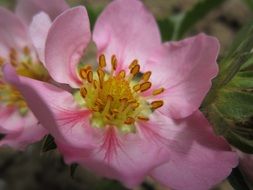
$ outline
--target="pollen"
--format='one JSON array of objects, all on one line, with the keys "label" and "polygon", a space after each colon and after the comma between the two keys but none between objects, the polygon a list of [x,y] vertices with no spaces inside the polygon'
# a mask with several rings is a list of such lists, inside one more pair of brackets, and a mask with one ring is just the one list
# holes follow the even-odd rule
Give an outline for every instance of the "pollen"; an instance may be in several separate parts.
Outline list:
[{"label": "pollen", "polygon": [[[141,69],[137,59],[133,60],[129,65],[129,70],[119,70],[117,57],[113,54],[109,64],[106,63],[106,57],[102,54],[99,58],[99,62],[97,70],[94,72],[89,64],[79,69],[79,77],[83,80],[83,84],[80,90],[80,94],[84,101],[85,106],[92,112],[92,117],[91,119],[93,124],[98,127],[104,127],[107,125],[113,125],[120,129],[124,129],[124,131],[128,128],[130,132],[133,128],[136,122],[141,121],[148,121],[150,114],[163,105],[163,100],[156,100],[152,102],[148,101],[151,97],[153,100],[155,96],[163,92],[164,88],[157,89],[150,92],[151,96],[145,96],[142,94],[152,88],[152,84],[149,80],[152,73],[150,70],[141,74]],[[108,72],[106,69],[108,65],[111,65],[111,71]],[[134,77],[140,75],[143,77]]]}]

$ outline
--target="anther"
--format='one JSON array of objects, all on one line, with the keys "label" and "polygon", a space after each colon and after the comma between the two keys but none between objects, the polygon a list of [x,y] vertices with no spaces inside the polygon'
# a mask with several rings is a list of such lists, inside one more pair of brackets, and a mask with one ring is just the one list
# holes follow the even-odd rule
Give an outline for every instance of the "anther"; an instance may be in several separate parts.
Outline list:
[{"label": "anther", "polygon": [[160,88],[155,90],[152,92],[152,95],[155,95],[153,96],[158,95],[164,92],[165,89],[164,88]]},{"label": "anther", "polygon": [[89,70],[87,73],[87,81],[90,83],[94,82],[93,81],[93,72]]},{"label": "anther", "polygon": [[153,109],[157,109],[163,106],[163,101],[161,100],[157,100],[159,101],[155,101],[151,102],[151,108]]},{"label": "anther", "polygon": [[97,98],[95,102],[98,106],[99,105],[104,106],[104,104],[102,100],[98,98]]},{"label": "anther", "polygon": [[148,71],[144,73],[142,77],[143,82],[144,81],[148,81],[151,75],[151,71]]},{"label": "anther", "polygon": [[128,125],[130,125],[134,123],[135,121],[135,119],[131,117],[128,117],[125,121],[124,123]]},{"label": "anther", "polygon": [[119,113],[119,110],[117,109],[113,109],[110,111],[114,114],[115,114]]},{"label": "anther", "polygon": [[136,92],[138,92],[140,90],[141,86],[140,84],[137,84],[133,86],[133,90]]},{"label": "anther", "polygon": [[130,72],[134,77],[138,72],[139,74],[140,69],[140,65],[138,64],[137,64],[133,67],[132,68]]},{"label": "anther", "polygon": [[150,119],[148,117],[142,116],[141,116],[136,117],[140,120],[144,121],[148,121]]},{"label": "anther", "polygon": [[111,58],[112,71],[113,69],[115,71],[117,67],[117,59],[115,55],[114,54]]},{"label": "anther", "polygon": [[138,107],[139,107],[140,104],[138,103],[132,103],[131,106],[134,110],[135,109]]},{"label": "anther", "polygon": [[23,51],[24,55],[29,56],[30,54],[30,50],[28,46],[25,46],[23,49]]},{"label": "anther", "polygon": [[100,87],[102,90],[103,86],[103,83],[105,74],[103,70],[99,68],[97,71],[97,72],[99,79]]},{"label": "anther", "polygon": [[4,61],[4,58],[0,57],[0,66],[3,65]]},{"label": "anther", "polygon": [[145,82],[141,84],[140,87],[140,91],[143,92],[147,90],[151,87],[152,83],[150,82]]},{"label": "anther", "polygon": [[131,64],[130,64],[128,68],[131,70],[134,66],[138,65],[138,60],[136,59],[134,60],[133,60]]},{"label": "anther", "polygon": [[94,89],[97,89],[98,87],[98,81],[97,80],[93,80],[93,85]]},{"label": "anther", "polygon": [[125,71],[123,70],[121,70],[117,76],[119,78],[124,79],[126,75]]},{"label": "anther", "polygon": [[82,79],[86,79],[87,75],[87,71],[83,68],[82,67],[79,71],[79,75]]},{"label": "anther", "polygon": [[106,62],[105,55],[103,54],[99,56],[99,66],[100,68],[104,68],[106,66]]},{"label": "anther", "polygon": [[85,98],[87,94],[87,89],[85,87],[81,87],[83,88],[80,88],[80,93],[83,98]]}]

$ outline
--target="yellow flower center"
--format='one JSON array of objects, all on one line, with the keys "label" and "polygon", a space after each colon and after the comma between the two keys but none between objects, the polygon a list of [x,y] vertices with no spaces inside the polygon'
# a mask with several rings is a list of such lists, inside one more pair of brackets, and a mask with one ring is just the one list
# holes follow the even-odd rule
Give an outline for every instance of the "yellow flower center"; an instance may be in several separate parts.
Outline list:
[{"label": "yellow flower center", "polygon": [[[151,75],[151,71],[146,72],[140,77],[137,76],[141,74],[140,69],[140,65],[138,64],[138,60],[134,60],[129,66],[129,73],[127,76],[125,70],[122,70],[116,73],[117,63],[117,59],[115,55],[112,56],[111,61],[111,73],[106,73],[104,69],[106,66],[106,60],[104,55],[99,56],[99,66],[96,73],[92,71],[92,67],[88,65],[80,69],[79,75],[83,81],[83,85],[80,89],[80,94],[85,101],[85,105],[92,113],[91,121],[94,127],[103,127],[107,125],[113,125],[124,131],[134,131],[134,123],[139,120],[145,121],[149,121],[149,115],[156,109],[163,105],[163,101],[161,100],[154,101],[150,103],[147,101],[149,97],[145,97],[141,94],[148,90],[153,85],[149,80]],[[160,88],[152,91],[152,96],[160,94],[164,91],[164,88]]]},{"label": "yellow flower center", "polygon": [[[31,54],[30,50],[28,47],[24,47],[22,52],[18,52],[13,48],[12,47],[9,51],[9,57],[4,58],[0,56],[0,67],[6,62],[11,64],[15,69],[18,74],[24,76],[35,79],[43,81],[47,81],[49,78],[49,76],[46,70],[43,66],[37,59],[35,60]],[[19,91],[12,86],[8,84],[2,80],[3,78],[1,71],[0,74],[0,103],[4,104],[4,105],[18,108],[21,114],[23,114],[27,113],[28,109],[26,104],[22,96]]]}]

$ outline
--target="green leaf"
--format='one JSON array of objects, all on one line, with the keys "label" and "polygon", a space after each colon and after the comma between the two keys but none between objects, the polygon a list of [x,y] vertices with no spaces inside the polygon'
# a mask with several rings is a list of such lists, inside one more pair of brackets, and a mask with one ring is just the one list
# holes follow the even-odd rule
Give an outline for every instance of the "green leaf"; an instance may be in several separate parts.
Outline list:
[{"label": "green leaf", "polygon": [[205,16],[211,11],[223,3],[226,0],[201,0],[197,2],[192,9],[186,12],[171,18],[171,21],[174,22],[175,26],[175,28],[173,38],[174,40],[181,39],[186,32],[195,24]]},{"label": "green leaf", "polygon": [[100,8],[94,9],[94,8],[90,6],[86,6],[86,7],[88,14],[91,27],[92,31],[93,29],[93,28],[97,19],[98,15],[102,12],[102,7]]},{"label": "green leaf", "polygon": [[223,135],[228,141],[231,144],[246,153],[253,153],[253,80],[253,55],[252,51],[253,47],[253,23],[250,23],[250,25],[246,26],[239,34],[225,57],[220,62],[220,71],[218,77],[214,80],[212,88],[205,100],[202,106],[203,111],[206,113],[215,130],[219,135]]},{"label": "green leaf", "polygon": [[168,19],[162,19],[164,20],[160,20],[156,21],[158,22],[158,24],[162,38],[163,41],[167,41],[171,40],[171,39],[173,35],[174,25],[172,21]]},{"label": "green leaf", "polygon": [[40,151],[45,152],[46,152],[50,150],[53,150],[57,148],[57,146],[54,141],[54,139],[51,135],[47,135],[44,139],[43,141],[42,150]]},{"label": "green leaf", "polygon": [[244,0],[244,1],[248,6],[249,7],[250,7],[252,11],[253,9],[253,0]]},{"label": "green leaf", "polygon": [[244,180],[243,176],[240,171],[238,167],[234,168],[228,178],[229,181],[232,187],[236,190],[250,190],[245,181]]}]

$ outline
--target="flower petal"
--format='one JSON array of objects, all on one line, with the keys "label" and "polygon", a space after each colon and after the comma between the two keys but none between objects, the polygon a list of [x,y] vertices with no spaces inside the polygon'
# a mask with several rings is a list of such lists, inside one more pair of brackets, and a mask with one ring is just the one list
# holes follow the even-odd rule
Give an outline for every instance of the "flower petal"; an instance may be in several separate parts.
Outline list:
[{"label": "flower petal", "polygon": [[15,75],[15,72],[10,65],[5,65],[3,70],[5,79],[7,81],[16,87],[20,91],[27,103],[30,108],[43,126],[49,130],[49,131],[55,138],[59,143],[72,145],[73,146],[80,147],[84,149],[91,146],[89,141],[92,137],[92,131],[87,130],[86,125],[89,125],[88,119],[89,113],[84,108],[79,108],[75,101],[70,93],[61,89],[50,84],[28,78]]},{"label": "flower petal", "polygon": [[22,128],[23,128],[21,131],[15,132],[10,133],[5,136],[0,142],[0,146],[5,145],[7,145],[13,148],[21,150],[24,150],[27,146],[40,140],[47,134],[47,130],[40,125],[39,125],[37,120],[31,112],[28,112],[28,115],[25,116],[24,121]]},{"label": "flower petal", "polygon": [[16,109],[12,107],[7,107],[3,105],[1,105],[0,108],[0,133],[6,134],[9,133],[17,132],[21,131],[24,123],[24,121],[23,117],[21,117],[17,109]]},{"label": "flower petal", "polygon": [[0,53],[1,51],[0,56],[4,58],[8,58],[10,48],[14,48],[18,51],[22,51],[22,48],[26,46],[30,46],[30,44],[28,36],[27,28],[16,15],[6,9],[0,7]]},{"label": "flower petal", "polygon": [[218,74],[218,66],[216,62],[219,49],[219,44],[216,38],[215,38],[202,34],[177,42],[173,42],[167,43],[161,48],[156,53],[153,58],[146,67],[146,70],[152,70],[151,80],[154,87],[165,87],[165,92],[154,98],[162,98],[165,103],[163,107],[158,110],[166,115],[175,118],[182,118],[188,116],[198,109],[200,105],[211,86],[211,80]]},{"label": "flower petal", "polygon": [[61,150],[65,157],[65,160],[67,163],[76,162],[102,176],[121,181],[124,185],[130,188],[136,186],[142,182],[147,174],[154,168],[168,160],[169,156],[167,150],[163,149],[163,144],[158,143],[146,138],[140,136],[138,133],[122,134],[113,127],[109,127],[106,129],[101,129],[106,131],[100,132],[100,136],[96,136],[96,138],[93,151],[92,149],[89,154],[83,155],[80,150],[77,155],[73,152],[74,148],[66,150],[66,148]]},{"label": "flower petal", "polygon": [[50,74],[57,82],[69,84],[73,87],[78,87],[80,84],[80,80],[77,76],[77,65],[82,55],[84,50],[87,46],[90,40],[90,36],[89,21],[86,9],[80,6],[68,10],[55,19],[49,31],[48,36],[46,43],[45,56],[45,63],[48,70]]},{"label": "flower petal", "polygon": [[40,60],[44,65],[45,59],[45,44],[48,32],[51,25],[51,20],[47,14],[43,12],[41,12],[39,13],[33,17],[33,19],[29,28],[29,32],[32,39],[33,44],[35,47],[37,51]]},{"label": "flower petal", "polygon": [[145,64],[147,59],[154,50],[161,44],[160,34],[155,20],[151,13],[147,10],[141,2],[137,0],[115,0],[109,4],[98,18],[94,28],[93,39],[95,42],[98,49],[98,54],[105,53],[108,64],[110,62],[111,56],[115,54],[118,60],[118,70],[122,69],[126,69],[131,62],[135,59],[138,59],[140,64],[143,65]]},{"label": "flower petal", "polygon": [[188,118],[177,122],[179,123],[174,130],[178,130],[177,135],[173,137],[175,142],[167,144],[171,156],[170,161],[156,168],[150,175],[162,184],[174,189],[179,190],[183,189],[188,190],[197,190],[208,189],[220,182],[228,176],[232,170],[238,163],[238,158],[235,152],[230,151],[230,147],[223,138],[214,135],[208,122],[200,112],[198,111]]},{"label": "flower petal", "polygon": [[31,22],[34,15],[42,11],[46,12],[50,17],[52,20],[54,19],[65,10],[69,8],[68,4],[63,0],[18,0],[17,2],[16,11],[15,9],[16,14],[24,20],[28,24]]}]

